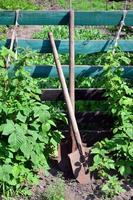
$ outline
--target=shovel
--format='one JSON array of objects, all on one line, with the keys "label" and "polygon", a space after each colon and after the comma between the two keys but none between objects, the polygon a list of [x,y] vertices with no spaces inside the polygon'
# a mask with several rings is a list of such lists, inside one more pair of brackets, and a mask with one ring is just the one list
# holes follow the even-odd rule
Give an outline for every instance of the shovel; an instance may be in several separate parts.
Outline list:
[{"label": "shovel", "polygon": [[70,118],[73,131],[77,146],[77,150],[69,154],[70,161],[74,176],[75,176],[76,180],[82,184],[86,184],[90,182],[90,176],[88,172],[88,156],[85,152],[85,150],[82,144],[82,143],[78,127],[75,116],[74,111],[69,94],[66,83],[65,79],[61,65],[57,49],[55,43],[54,38],[52,33],[49,33],[49,37],[55,61],[58,73],[61,83],[67,107],[68,111],[69,117]]}]

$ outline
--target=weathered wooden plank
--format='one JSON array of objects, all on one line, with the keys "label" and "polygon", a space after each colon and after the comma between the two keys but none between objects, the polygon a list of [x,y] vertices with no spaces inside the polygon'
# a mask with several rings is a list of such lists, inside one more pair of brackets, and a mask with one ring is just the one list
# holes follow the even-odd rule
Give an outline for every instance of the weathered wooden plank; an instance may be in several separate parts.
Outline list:
[{"label": "weathered wooden plank", "polygon": [[[21,25],[67,25],[69,20],[68,21],[69,17],[68,11],[55,11],[51,10],[53,11],[20,11],[19,14],[18,23]],[[123,12],[121,11],[101,11],[83,12],[78,11],[76,12],[75,13],[75,25],[91,25],[95,26],[100,25],[104,26],[111,25],[117,25],[119,24],[121,19],[122,19]],[[15,23],[15,11],[0,11],[0,25],[14,25]],[[133,10],[129,11],[126,17],[125,24],[127,26],[133,26]]]},{"label": "weathered wooden plank", "polygon": [[[105,100],[104,94],[105,90],[101,88],[76,88],[75,91],[75,99],[78,100]],[[64,100],[64,96],[62,90],[63,89],[42,89],[42,93],[41,98],[42,101],[57,101]]]},{"label": "weathered wooden plank", "polygon": [[103,112],[98,111],[96,112],[76,112],[75,114],[77,121],[78,124],[86,124],[86,125],[90,123],[91,125],[91,123],[95,123],[99,125],[97,126],[101,126],[105,124],[106,123],[111,125],[112,126],[113,121],[114,121],[112,117],[107,114]]},{"label": "weathered wooden plank", "polygon": [[[113,135],[111,129],[94,130],[90,130],[80,129],[80,131],[81,137],[83,142],[87,144],[87,147],[90,147],[94,145],[95,143],[104,139],[107,138],[111,139],[111,138]],[[63,131],[61,130],[64,135],[68,138],[70,137],[69,131],[67,130],[63,130]]]},{"label": "weathered wooden plank", "polygon": [[[69,15],[67,11],[20,11],[19,14],[18,21],[19,25],[64,25],[68,24]],[[14,25],[15,23],[15,11],[0,11],[0,25]]]},{"label": "weathered wooden plank", "polygon": [[[101,52],[106,52],[114,43],[114,41],[112,40],[92,40],[88,41],[75,41],[75,53],[78,54],[89,54]],[[50,44],[49,40],[34,40],[18,39],[18,47],[23,48],[28,48],[41,53],[52,53],[51,45]],[[56,45],[59,53],[62,54],[69,53],[69,41],[65,40],[56,40]],[[129,52],[133,52],[133,40],[119,40],[119,42],[118,43],[122,51]],[[9,47],[10,43],[10,39],[6,40],[8,41],[0,41],[0,48],[3,46]],[[23,50],[18,50],[21,51]]]},{"label": "weathered wooden plank", "polygon": [[[55,66],[26,66],[25,69],[27,71],[31,74],[32,77],[37,78],[45,78],[49,77],[54,78],[58,77],[58,74]],[[103,71],[103,67],[101,66],[92,66],[76,65],[75,68],[75,77],[96,77],[102,75]],[[123,67],[124,71],[123,72],[123,77],[126,78],[133,79],[133,66],[129,66],[127,67]],[[69,66],[62,66],[65,77],[68,78],[69,76]],[[14,67],[10,67],[9,70],[9,75],[12,76],[14,75]]]},{"label": "weathered wooden plank", "polygon": [[[95,130],[97,129],[102,130],[107,128],[111,128],[114,122],[114,119],[106,113],[104,112],[97,111],[95,112],[75,112],[75,114],[79,128],[82,129]],[[60,128],[62,130],[67,130],[68,126],[68,125],[62,122],[61,124],[59,120],[57,123],[57,124]],[[67,117],[67,114],[66,115]]]},{"label": "weathered wooden plank", "polygon": [[[105,52],[114,45],[114,41],[112,40],[91,40],[89,41],[75,41],[75,54],[89,54],[101,52]],[[41,53],[51,53],[52,51],[51,46],[49,40],[24,40],[20,39],[22,40],[18,40],[18,47],[23,48],[29,48],[33,50],[35,50]],[[65,40],[57,40],[56,43],[57,48],[59,53],[62,54],[69,53],[69,41]],[[129,52],[133,52],[133,40],[119,40],[118,44],[120,47],[122,51]]]},{"label": "weathered wooden plank", "polygon": [[[102,25],[103,26],[113,25],[115,26],[119,24],[122,18],[123,14],[123,12],[121,11],[97,11],[87,12],[83,12],[81,11],[76,13],[75,24],[77,25],[81,25],[98,26]],[[128,13],[125,20],[125,25],[128,26],[132,26],[133,24],[133,11],[128,11]]]}]

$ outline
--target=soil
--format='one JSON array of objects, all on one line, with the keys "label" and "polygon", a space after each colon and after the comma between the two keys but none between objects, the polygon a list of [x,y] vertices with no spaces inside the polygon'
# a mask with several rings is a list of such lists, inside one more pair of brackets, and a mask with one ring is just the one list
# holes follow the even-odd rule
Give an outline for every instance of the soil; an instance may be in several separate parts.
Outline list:
[{"label": "soil", "polygon": [[[84,185],[79,184],[75,179],[66,179],[65,182],[65,200],[106,200],[133,200],[133,184],[128,184],[130,183],[126,182],[123,184],[125,189],[126,189],[126,192],[123,193],[116,197],[112,198],[103,198],[102,194],[100,190],[100,186],[102,183],[102,181],[100,180],[93,180],[91,183]],[[32,200],[43,200],[42,195],[43,194],[44,194],[48,186],[58,181],[59,177],[59,172],[61,175],[61,173],[57,168],[53,168],[52,167],[51,172],[48,176],[46,176],[42,174],[39,186],[36,187],[32,189],[34,193],[34,195],[29,199]]]},{"label": "soil", "polygon": [[[20,38],[24,38],[29,39],[33,38],[33,34],[38,32],[41,31],[42,27],[42,26],[37,25],[33,26],[27,26],[29,25],[25,26],[21,26],[17,28],[17,37]],[[12,33],[13,29],[14,28],[10,28],[7,33],[7,37],[10,38],[11,38]]]}]

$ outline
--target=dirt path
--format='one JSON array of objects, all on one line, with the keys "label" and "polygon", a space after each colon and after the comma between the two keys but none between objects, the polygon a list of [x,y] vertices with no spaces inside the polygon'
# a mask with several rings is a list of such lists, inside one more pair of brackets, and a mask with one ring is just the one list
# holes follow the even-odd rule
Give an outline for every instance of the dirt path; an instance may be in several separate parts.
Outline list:
[{"label": "dirt path", "polygon": [[[17,28],[17,37],[22,38],[27,38],[28,39],[33,38],[33,34],[38,32],[41,31],[42,27],[43,26],[34,25],[36,26],[21,26]],[[13,29],[12,28],[8,30],[7,35],[8,38],[11,38],[12,33]]]}]

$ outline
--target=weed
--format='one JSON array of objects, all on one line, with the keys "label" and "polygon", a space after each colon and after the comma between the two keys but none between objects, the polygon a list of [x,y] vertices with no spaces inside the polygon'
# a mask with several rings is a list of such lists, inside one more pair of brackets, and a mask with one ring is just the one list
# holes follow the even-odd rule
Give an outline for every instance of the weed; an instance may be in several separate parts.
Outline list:
[{"label": "weed", "polygon": [[65,183],[63,179],[59,178],[56,179],[56,180],[47,187],[45,192],[42,197],[42,200],[65,200]]},{"label": "weed", "polygon": [[6,26],[0,26],[0,40],[6,39],[6,34],[7,30]]},{"label": "weed", "polygon": [[[76,10],[89,10],[87,11],[92,10],[119,10],[123,9],[123,2],[119,1],[121,2],[111,1],[113,2],[108,2],[105,0],[94,0],[96,1],[91,0],[87,1],[89,0],[72,0],[72,8],[74,8]],[[67,0],[57,0],[53,2],[56,2],[62,7],[66,9],[69,9],[69,0],[65,1]],[[129,2],[128,4],[128,8],[131,9],[133,8],[133,6],[132,2]]]},{"label": "weed", "polygon": [[0,8],[2,9],[11,10],[9,9],[14,10],[20,9],[27,10],[35,10],[40,8],[31,0],[16,0],[18,1],[14,0],[1,0],[0,3]]}]

